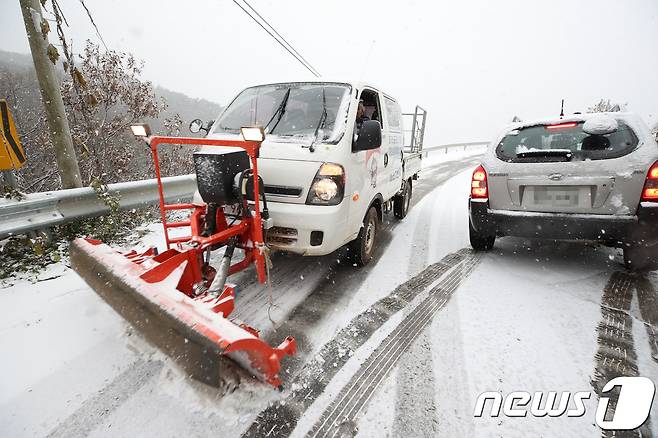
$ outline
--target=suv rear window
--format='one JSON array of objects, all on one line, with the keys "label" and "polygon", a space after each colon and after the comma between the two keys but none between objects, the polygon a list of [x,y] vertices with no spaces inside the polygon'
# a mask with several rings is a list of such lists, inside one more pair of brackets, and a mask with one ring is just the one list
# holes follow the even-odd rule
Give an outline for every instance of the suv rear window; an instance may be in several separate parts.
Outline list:
[{"label": "suv rear window", "polygon": [[638,146],[638,138],[629,126],[618,120],[618,130],[608,135],[589,135],[582,130],[584,122],[567,122],[555,125],[537,125],[514,130],[508,133],[497,146],[496,153],[501,160],[512,162],[537,162],[599,160],[617,158],[627,155]]}]

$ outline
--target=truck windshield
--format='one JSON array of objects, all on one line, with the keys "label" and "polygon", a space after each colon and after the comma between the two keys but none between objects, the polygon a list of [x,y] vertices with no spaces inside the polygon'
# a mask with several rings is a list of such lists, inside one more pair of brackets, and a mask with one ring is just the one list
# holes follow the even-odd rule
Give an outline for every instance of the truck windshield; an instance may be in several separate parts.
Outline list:
[{"label": "truck windshield", "polygon": [[618,119],[618,128],[614,133],[603,135],[590,135],[583,131],[583,122],[571,122],[554,125],[536,125],[510,131],[499,143],[496,150],[497,156],[504,161],[513,162],[538,162],[561,161],[596,160],[619,158],[629,153],[637,147],[638,139],[630,127]]},{"label": "truck windshield", "polygon": [[238,133],[241,127],[250,126],[260,126],[264,128],[267,135],[276,137],[277,141],[315,140],[317,130],[317,140],[326,143],[337,143],[342,136],[347,125],[347,116],[351,87],[344,84],[322,83],[288,83],[251,87],[240,93],[224,111],[213,126],[213,133]]}]

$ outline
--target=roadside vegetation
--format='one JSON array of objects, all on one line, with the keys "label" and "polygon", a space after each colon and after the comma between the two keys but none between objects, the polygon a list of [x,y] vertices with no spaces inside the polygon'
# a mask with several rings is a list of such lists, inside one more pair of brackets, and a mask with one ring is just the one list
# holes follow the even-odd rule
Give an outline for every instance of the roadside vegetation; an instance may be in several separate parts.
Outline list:
[{"label": "roadside vegetation", "polygon": [[142,227],[157,217],[153,208],[133,210],[126,214],[117,211],[107,215],[94,218],[90,218],[54,227],[48,233],[38,232],[10,237],[0,241],[0,257],[3,261],[0,265],[0,280],[9,280],[13,277],[25,277],[37,281],[39,274],[51,264],[63,262],[67,264],[69,242],[78,237],[85,236],[97,238],[107,243],[120,245],[134,237],[142,237],[147,231]]}]

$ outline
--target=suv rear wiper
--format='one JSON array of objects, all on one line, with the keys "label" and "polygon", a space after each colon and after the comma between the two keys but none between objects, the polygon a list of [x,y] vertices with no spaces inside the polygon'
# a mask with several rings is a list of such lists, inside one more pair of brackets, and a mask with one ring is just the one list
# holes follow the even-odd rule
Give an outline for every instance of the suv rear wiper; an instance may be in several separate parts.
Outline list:
[{"label": "suv rear wiper", "polygon": [[554,157],[559,158],[561,157],[565,159],[565,161],[570,161],[573,156],[573,151],[566,149],[537,149],[535,150],[530,150],[519,152],[516,155],[517,158],[547,157]]},{"label": "suv rear wiper", "polygon": [[[285,94],[281,103],[268,122],[265,126],[264,129],[266,132],[268,127],[272,122],[276,118],[277,118],[275,123],[271,130],[268,131],[268,133],[272,133],[282,118],[285,112],[286,105],[291,92],[291,88],[288,88]],[[278,119],[277,117],[278,114]]]}]

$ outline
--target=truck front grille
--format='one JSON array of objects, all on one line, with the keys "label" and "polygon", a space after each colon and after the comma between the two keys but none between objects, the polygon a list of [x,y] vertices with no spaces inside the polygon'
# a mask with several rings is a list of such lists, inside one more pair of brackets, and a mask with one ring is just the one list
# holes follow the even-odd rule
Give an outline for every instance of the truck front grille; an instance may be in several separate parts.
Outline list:
[{"label": "truck front grille", "polygon": [[267,235],[266,235],[268,243],[271,243],[277,245],[290,245],[296,243],[298,238],[298,233],[297,229],[285,227],[273,227],[267,231]]},{"label": "truck front grille", "polygon": [[300,197],[302,193],[302,188],[298,187],[284,186],[271,185],[265,184],[265,192],[267,195],[287,197]]}]

